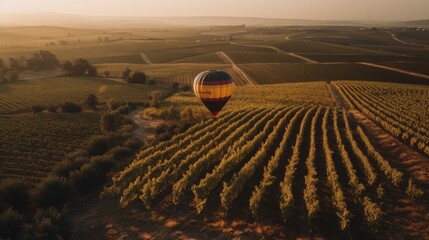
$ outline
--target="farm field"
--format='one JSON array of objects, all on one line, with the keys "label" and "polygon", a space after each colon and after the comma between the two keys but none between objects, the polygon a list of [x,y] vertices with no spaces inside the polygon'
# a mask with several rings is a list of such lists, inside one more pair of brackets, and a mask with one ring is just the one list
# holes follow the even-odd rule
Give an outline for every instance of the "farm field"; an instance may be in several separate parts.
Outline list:
[{"label": "farm field", "polygon": [[[364,130],[356,126],[344,109],[329,108],[313,106],[290,105],[286,107],[249,109],[226,113],[221,118],[201,123],[193,127],[183,134],[176,136],[171,140],[141,152],[131,164],[114,179],[114,184],[107,191],[119,194],[122,207],[141,201],[148,208],[156,208],[159,202],[170,205],[187,206],[190,202],[196,212],[206,215],[220,210],[236,216],[255,216],[279,223],[284,219],[294,235],[307,234],[312,229],[314,234],[329,238],[341,237],[335,229],[341,229],[356,237],[362,237],[371,235],[364,226],[379,226],[379,236],[391,234],[392,229],[382,227],[389,225],[390,218],[382,219],[386,215],[395,218],[397,212],[385,207],[397,201],[413,202],[408,189],[412,177],[400,168],[398,162],[390,162],[385,154],[381,155],[368,138]],[[413,228],[407,224],[425,219],[424,215],[417,216],[402,212],[411,218],[409,223],[403,222],[398,232]],[[427,226],[423,226],[418,236],[424,238]],[[328,220],[331,227],[330,233],[323,232]]]},{"label": "farm field", "polygon": [[43,105],[57,105],[69,101],[81,103],[86,98],[88,94],[93,94],[97,95],[101,103],[105,103],[111,99],[118,101],[126,101],[143,102],[148,100],[149,93],[155,90],[159,90],[162,93],[167,95],[170,90],[168,87],[149,85],[140,85],[132,86],[101,78],[85,78],[59,77],[57,78],[51,78],[32,80],[21,81],[8,84],[4,84],[0,85],[0,114],[6,114],[29,111],[32,105],[42,104]]},{"label": "farm field", "polygon": [[261,84],[285,83],[292,82],[324,81],[341,80],[365,80],[372,81],[395,82],[405,83],[428,84],[428,80],[405,74],[355,63],[313,64],[284,64],[241,64],[240,66],[252,79]]},{"label": "farm field", "polygon": [[50,172],[52,167],[57,163],[62,160],[64,156],[81,147],[87,138],[100,132],[99,125],[100,114],[96,113],[64,114],[62,113],[41,113],[37,114],[0,115],[0,179],[11,178],[18,178],[37,183]]},{"label": "farm field", "polygon": [[429,156],[429,114],[427,110],[429,97],[429,87],[406,86],[397,84],[391,84],[360,82],[340,82],[334,82],[349,105],[355,107],[381,126],[392,135],[400,139],[428,156]]},{"label": "farm field", "polygon": [[[0,56],[6,67],[0,66],[0,78],[15,57],[22,62],[41,50],[48,50],[58,58],[61,67],[47,71],[19,70],[20,76],[17,80],[0,84],[0,179],[22,179],[35,187],[52,173],[52,167],[66,156],[85,146],[91,136],[103,134],[113,139],[108,144],[119,144],[123,136],[139,138],[141,142],[118,145],[117,154],[133,152],[121,160],[115,155],[115,168],[96,158],[103,169],[108,169],[102,186],[67,203],[74,227],[70,239],[365,239],[429,239],[429,89],[428,68],[429,56],[427,32],[390,26],[370,27],[366,24],[351,26],[273,25],[240,25],[234,26],[168,26],[110,28],[33,26],[29,27],[0,27]],[[234,93],[217,118],[213,118],[192,90],[195,76],[208,69],[225,70],[234,80]],[[67,101],[83,105],[90,94],[96,95],[98,101],[92,109],[84,107],[82,112],[74,114],[44,112],[32,114],[33,106],[60,106]],[[68,76],[62,63],[85,58],[98,70],[96,76]],[[133,75],[141,70],[147,77],[145,84],[126,83],[121,77],[128,67]],[[107,129],[123,119],[129,125],[116,131]],[[110,100],[133,103],[115,109]],[[383,69],[382,65],[403,70]],[[60,177],[70,180],[70,175]],[[85,156],[90,162],[93,156]]]}]

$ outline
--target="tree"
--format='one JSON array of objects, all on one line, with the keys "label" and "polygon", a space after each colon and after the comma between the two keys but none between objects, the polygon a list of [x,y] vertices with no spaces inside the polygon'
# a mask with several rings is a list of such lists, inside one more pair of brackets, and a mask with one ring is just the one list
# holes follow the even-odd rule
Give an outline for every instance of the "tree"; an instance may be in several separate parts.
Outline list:
[{"label": "tree", "polygon": [[129,68],[125,68],[124,71],[123,71],[121,76],[122,80],[126,82],[130,76],[132,70]]},{"label": "tree", "polygon": [[145,84],[146,82],[147,77],[146,74],[140,71],[133,72],[129,78],[128,76],[127,82],[130,83]]},{"label": "tree", "polygon": [[5,68],[5,64],[3,59],[1,57],[0,59],[0,70]]},{"label": "tree", "polygon": [[18,59],[14,58],[9,58],[10,66],[11,69],[14,70],[21,70],[25,69],[25,61],[23,64],[22,60],[23,60],[22,58]]},{"label": "tree", "polygon": [[26,65],[28,69],[31,69],[37,71],[56,68],[60,65],[59,61],[55,55],[48,51],[43,51],[42,49],[39,53],[33,54],[33,57],[27,60],[26,61]]},{"label": "tree", "polygon": [[78,113],[82,111],[82,107],[77,104],[72,102],[65,102],[65,103],[61,105],[61,111],[64,113]]},{"label": "tree", "polygon": [[81,76],[85,75],[88,71],[89,67],[91,66],[89,62],[85,59],[81,58],[80,59],[76,59],[73,65],[72,66],[71,71],[71,75],[76,76]]},{"label": "tree", "polygon": [[105,72],[104,70],[104,75],[107,77],[111,76],[110,75],[110,71],[106,70]]},{"label": "tree", "polygon": [[87,73],[87,75],[92,77],[97,76],[98,72],[96,68],[94,66],[90,65],[88,68]]},{"label": "tree", "polygon": [[152,91],[150,95],[150,103],[149,103],[151,107],[159,107],[161,104],[163,100],[163,96],[161,92],[157,91]]},{"label": "tree", "polygon": [[70,61],[66,61],[63,65],[63,67],[64,71],[65,71],[70,74],[71,74],[73,65]]},{"label": "tree", "polygon": [[88,60],[82,58],[74,60],[74,63],[69,62],[71,61],[66,61],[63,65],[63,69],[69,74],[73,76],[85,76],[83,75],[91,76],[95,76],[98,74],[97,70],[94,66],[90,64]]},{"label": "tree", "polygon": [[126,120],[125,120],[123,115],[122,115],[118,112],[114,111],[116,112],[107,112],[102,115],[100,122],[101,129],[106,132],[112,132],[117,130],[123,125]]},{"label": "tree", "polygon": [[93,109],[94,110],[98,104],[98,100],[97,96],[93,95],[95,94],[90,94],[86,99],[84,103],[85,103],[85,105],[91,109]]}]

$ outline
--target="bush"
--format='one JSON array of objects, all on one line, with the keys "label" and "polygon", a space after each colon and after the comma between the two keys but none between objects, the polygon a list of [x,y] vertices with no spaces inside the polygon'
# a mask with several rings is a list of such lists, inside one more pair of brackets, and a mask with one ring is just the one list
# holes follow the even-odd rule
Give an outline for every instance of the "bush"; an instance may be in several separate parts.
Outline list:
[{"label": "bush", "polygon": [[45,209],[38,209],[34,217],[34,222],[32,235],[31,239],[40,240],[57,240],[62,239],[60,240],[70,239],[71,235],[71,224],[66,214],[65,208],[60,211],[54,208],[47,208]]},{"label": "bush", "polygon": [[133,72],[126,80],[128,83],[145,84],[146,82],[147,77],[146,74],[140,71],[135,71],[137,72]]},{"label": "bush", "polygon": [[105,154],[101,156],[96,156],[91,158],[89,164],[93,167],[100,171],[104,174],[107,174],[115,165],[113,155],[109,154]]},{"label": "bush", "polygon": [[88,68],[87,73],[88,76],[93,77],[97,76],[98,74],[98,72],[96,68],[92,65],[91,64]]},{"label": "bush", "polygon": [[3,209],[11,207],[19,211],[24,212],[28,207],[30,202],[29,185],[21,180],[15,179],[5,179],[0,182],[0,208]]},{"label": "bush", "polygon": [[56,113],[57,111],[57,106],[53,105],[49,105],[51,106],[48,106],[48,111],[52,113]]},{"label": "bush", "polygon": [[102,130],[103,131],[108,132],[112,132],[116,131],[122,127],[122,125],[126,124],[131,121],[130,120],[122,115],[118,112],[114,111],[115,112],[109,111],[111,112],[105,112],[102,116],[100,120],[100,126]]},{"label": "bush", "polygon": [[72,181],[75,188],[81,193],[85,194],[93,191],[98,189],[105,181],[107,172],[113,168],[114,164],[112,156],[108,155],[109,156],[103,156],[92,158],[89,163],[83,165],[81,169],[73,172],[69,175]]},{"label": "bush", "polygon": [[124,115],[125,115],[131,112],[133,109],[130,105],[126,104],[127,105],[123,105],[117,108],[116,111],[121,114]]},{"label": "bush", "polygon": [[60,177],[69,177],[69,176],[72,171],[80,169],[82,165],[83,165],[89,161],[90,160],[86,157],[79,157],[73,160],[69,159],[66,159],[62,161],[56,165],[55,166],[53,170],[54,174],[55,174]]},{"label": "bush", "polygon": [[85,105],[89,108],[93,110],[97,107],[98,103],[99,103],[98,100],[97,96],[96,96],[93,94],[89,94],[84,102]]},{"label": "bush", "polygon": [[161,104],[163,100],[163,96],[161,92],[157,91],[152,91],[150,95],[150,101],[149,103],[150,107],[160,107]]},{"label": "bush", "polygon": [[134,137],[131,138],[127,140],[123,143],[124,146],[129,148],[132,149],[136,150],[140,148],[142,144],[142,143],[138,138]]},{"label": "bush", "polygon": [[7,208],[4,212],[0,214],[0,239],[18,239],[22,232],[24,225],[23,217],[17,212],[11,208]]},{"label": "bush", "polygon": [[107,106],[109,111],[113,111],[120,107],[121,106],[125,104],[122,102],[115,101],[114,99],[111,99],[107,101]]},{"label": "bush", "polygon": [[72,192],[69,184],[66,179],[61,177],[55,176],[51,176],[44,179],[39,185],[36,190],[36,194],[38,201],[38,205],[41,207],[51,207],[62,208],[70,197]]},{"label": "bush", "polygon": [[40,105],[32,105],[32,112],[35,113],[39,113],[43,111],[44,110],[44,106]]},{"label": "bush", "polygon": [[103,135],[92,136],[88,141],[88,145],[87,150],[88,155],[91,156],[101,155],[105,153],[110,149],[111,145],[111,141],[110,137]]},{"label": "bush", "polygon": [[81,106],[75,103],[71,102],[67,102],[61,105],[61,111],[64,113],[78,113],[82,111],[82,110]]},{"label": "bush", "polygon": [[134,153],[131,148],[121,146],[117,146],[113,148],[107,153],[110,154],[111,154],[116,161],[119,160],[130,157],[135,154]]}]

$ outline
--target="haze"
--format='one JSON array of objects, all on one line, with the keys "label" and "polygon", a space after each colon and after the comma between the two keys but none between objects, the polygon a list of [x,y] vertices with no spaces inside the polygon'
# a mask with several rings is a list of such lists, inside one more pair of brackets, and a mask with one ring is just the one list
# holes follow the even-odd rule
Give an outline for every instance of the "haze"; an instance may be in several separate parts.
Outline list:
[{"label": "haze", "polygon": [[142,0],[78,0],[0,0],[0,13],[55,12],[99,16],[128,16],[151,17],[178,16],[226,16],[294,19],[327,20],[406,20],[425,19],[429,18],[429,0],[362,0],[358,1],[352,0],[273,0],[266,1],[258,0]]}]

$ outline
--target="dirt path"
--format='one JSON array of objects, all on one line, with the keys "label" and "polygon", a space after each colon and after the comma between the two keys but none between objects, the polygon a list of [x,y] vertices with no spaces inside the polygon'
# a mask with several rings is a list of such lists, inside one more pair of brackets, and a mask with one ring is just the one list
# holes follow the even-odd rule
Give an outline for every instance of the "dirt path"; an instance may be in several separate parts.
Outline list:
[{"label": "dirt path", "polygon": [[383,69],[397,72],[413,76],[422,78],[429,79],[429,76],[427,75],[422,74],[410,71],[400,69],[392,67],[385,66],[372,63],[364,62],[358,62],[358,64],[360,64],[374,67]]},{"label": "dirt path", "polygon": [[336,87],[331,83],[326,83],[328,89],[331,94],[331,97],[335,100],[337,107],[342,108],[349,109],[349,107],[348,105],[341,95]]},{"label": "dirt path", "polygon": [[287,41],[291,40],[291,37],[301,34],[306,33],[304,32],[300,32],[296,33],[286,36],[285,39]]},{"label": "dirt path", "polygon": [[232,43],[230,44],[237,45],[252,47],[265,48],[270,49],[276,52],[276,53],[285,54],[291,56],[300,60],[306,63],[313,64],[318,63],[320,63],[316,61],[298,54],[284,51],[276,47],[266,45],[262,45],[244,44],[236,43]]},{"label": "dirt path", "polygon": [[386,31],[386,33],[390,35],[392,38],[394,40],[400,43],[407,45],[414,45],[412,44],[411,44],[402,40],[399,39],[399,37],[398,39],[396,35],[389,31]]},{"label": "dirt path", "polygon": [[410,147],[406,145],[385,131],[379,126],[359,111],[357,110],[351,110],[350,112],[353,117],[364,129],[378,150],[380,150],[382,155],[391,162],[403,169],[409,174],[418,182],[426,186],[427,190],[429,186],[429,159]]},{"label": "dirt path", "polygon": [[237,66],[233,60],[224,52],[217,52],[218,56],[224,61],[227,63],[231,64],[231,65],[233,69],[241,78],[247,82],[246,86],[247,85],[256,85],[255,81],[252,80],[241,68]]},{"label": "dirt path", "polygon": [[288,55],[289,55],[296,58],[300,59],[306,62],[307,63],[312,64],[319,63],[316,61],[303,56],[293,53],[288,53]]},{"label": "dirt path", "polygon": [[137,127],[134,131],[135,136],[141,140],[141,141],[152,140],[156,138],[156,128],[166,122],[165,120],[161,120],[155,119],[157,120],[146,119],[143,114],[144,108],[138,108],[138,109],[130,113],[129,115],[134,123]]},{"label": "dirt path", "polygon": [[140,53],[140,55],[142,59],[145,63],[150,65],[153,64],[150,60],[145,53],[141,52],[143,53]]}]

